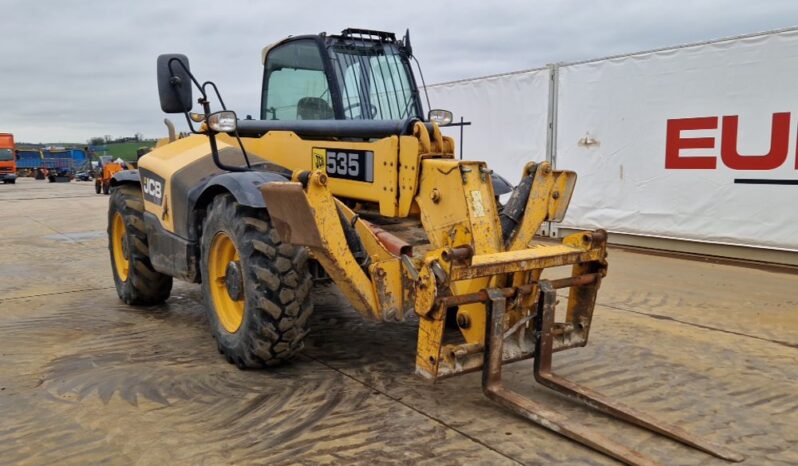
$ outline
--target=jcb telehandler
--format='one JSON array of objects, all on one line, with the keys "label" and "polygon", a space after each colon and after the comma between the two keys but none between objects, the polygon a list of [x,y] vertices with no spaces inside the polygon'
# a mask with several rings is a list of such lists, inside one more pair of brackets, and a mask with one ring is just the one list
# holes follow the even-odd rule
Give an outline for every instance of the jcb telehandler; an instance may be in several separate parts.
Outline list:
[{"label": "jcb telehandler", "polygon": [[[162,111],[183,114],[193,135],[164,144],[140,158],[138,170],[123,171],[113,176],[109,212],[109,246],[118,296],[131,306],[162,303],[169,296],[173,277],[200,283],[213,334],[225,359],[241,368],[269,366],[283,362],[300,350],[312,309],[311,288],[314,279],[331,279],[363,317],[386,321],[414,320],[418,325],[416,373],[431,380],[482,369],[484,392],[490,399],[541,425],[628,464],[654,464],[648,458],[502,386],[501,365],[534,356],[534,377],[539,383],[602,411],[730,461],[740,461],[742,456],[701,440],[552,373],[552,353],[586,345],[598,289],[606,272],[606,233],[600,230],[567,236],[560,244],[537,241],[534,236],[543,222],[562,220],[577,178],[574,172],[555,170],[546,162],[526,164],[520,184],[512,189],[483,162],[456,160],[453,140],[441,134],[440,126],[451,121],[451,113],[441,110],[423,111],[421,95],[411,68],[412,50],[408,35],[399,41],[393,33],[349,28],[338,35],[317,34],[291,37],[265,48],[260,119],[240,119],[226,108],[214,83],[201,83],[191,74],[187,57],[177,54],[159,55],[156,70]],[[555,321],[556,290],[568,290],[565,321]],[[543,279],[544,269],[570,265],[569,277]],[[192,88],[198,88],[201,113],[192,113]],[[511,190],[509,200],[502,206],[497,196]],[[221,109],[211,112],[211,91]]]}]

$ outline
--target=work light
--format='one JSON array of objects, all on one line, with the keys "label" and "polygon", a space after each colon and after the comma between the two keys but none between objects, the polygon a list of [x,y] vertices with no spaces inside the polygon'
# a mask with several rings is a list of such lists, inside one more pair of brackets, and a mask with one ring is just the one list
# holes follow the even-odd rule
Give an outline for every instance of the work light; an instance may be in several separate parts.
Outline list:
[{"label": "work light", "polygon": [[453,115],[451,111],[440,109],[431,109],[428,114],[428,119],[430,122],[434,122],[441,126],[445,126],[451,123],[453,119]]},{"label": "work light", "polygon": [[235,112],[231,111],[220,111],[210,115],[207,120],[208,125],[213,131],[227,133],[236,131],[237,119]]}]

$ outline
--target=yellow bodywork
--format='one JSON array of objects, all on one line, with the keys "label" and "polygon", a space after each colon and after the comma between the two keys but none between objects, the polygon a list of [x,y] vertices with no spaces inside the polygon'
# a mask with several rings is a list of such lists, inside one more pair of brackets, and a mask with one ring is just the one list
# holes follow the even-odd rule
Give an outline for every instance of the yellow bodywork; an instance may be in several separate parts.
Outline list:
[{"label": "yellow bodywork", "polygon": [[[406,217],[410,214],[412,205],[418,189],[420,165],[422,158],[431,156],[453,158],[454,141],[439,135],[434,145],[424,125],[418,123],[414,132],[425,136],[393,136],[369,142],[329,141],[304,140],[293,132],[281,131],[270,132],[260,138],[242,138],[244,145],[248,153],[295,171],[320,171],[326,166],[326,150],[335,149],[373,152],[374,180],[369,183],[330,177],[329,189],[335,196],[378,204],[380,215],[388,217]],[[234,145],[235,141],[228,137],[221,137],[222,140]]]},{"label": "yellow bodywork", "polygon": [[[174,212],[173,198],[170,194],[173,178],[177,172],[185,167],[202,159],[210,157],[211,150],[208,138],[203,135],[193,135],[158,147],[139,159],[139,169],[147,170],[158,175],[164,179],[163,193],[163,201],[159,205],[144,198],[145,210],[154,214],[161,222],[163,228],[171,233],[175,231],[173,219],[169,212]],[[221,140],[218,144],[220,149],[230,147]]]},{"label": "yellow bodywork", "polygon": [[[271,218],[284,240],[307,247],[358,312],[370,318],[391,321],[403,320],[412,312],[419,318],[416,372],[433,379],[479,368],[486,331],[486,305],[483,298],[452,305],[460,297],[474,296],[490,287],[518,294],[508,306],[506,328],[528,327],[536,302],[535,285],[545,268],[572,264],[573,278],[605,273],[605,243],[584,233],[567,238],[560,244],[536,242],[534,236],[544,221],[560,221],[565,213],[577,178],[573,172],[553,170],[547,162],[527,164],[522,175],[533,176],[532,188],[522,217],[512,236],[505,243],[489,168],[484,162],[455,160],[453,140],[442,135],[438,127],[416,123],[410,135],[396,135],[368,141],[308,140],[290,131],[271,131],[262,136],[241,138],[252,162],[268,161],[292,171],[292,182],[270,183],[260,186]],[[140,160],[140,167],[164,178],[164,196],[160,205],[145,200],[145,209],[158,217],[166,231],[174,232],[171,186],[179,170],[210,155],[210,144],[206,136],[188,136],[156,148]],[[376,233],[374,225],[359,217],[366,205],[385,219],[415,219],[422,225],[429,243],[423,255],[414,257],[389,250]],[[569,298],[568,314],[558,349],[585,344],[598,280],[584,290],[572,292]],[[327,175],[330,154],[343,151],[368,152],[373,176],[368,182]],[[368,256],[365,263],[354,256],[341,221],[352,226]],[[529,339],[519,339],[516,346],[506,344],[505,359],[512,360],[532,355]],[[239,325],[241,302],[222,302],[230,312],[220,317],[228,331]],[[460,340],[444,344],[447,314],[456,318]],[[217,137],[219,151],[238,147],[234,138],[222,134]],[[221,283],[215,300],[226,300]],[[225,275],[219,264],[217,280]]]},{"label": "yellow bodywork", "polygon": [[[456,307],[462,344],[443,345],[447,308],[439,304],[443,296],[469,295],[488,288],[516,287],[537,281],[544,268],[562,265],[587,263],[604,264],[604,243],[569,238],[562,244],[534,243],[534,236],[544,221],[562,220],[576,180],[574,172],[552,170],[548,162],[525,167],[525,175],[535,168],[533,186],[523,218],[511,240],[505,246],[489,169],[484,162],[454,160],[452,140],[441,135],[436,125],[432,131],[417,123],[412,136],[393,136],[370,142],[304,140],[292,132],[271,132],[258,139],[243,138],[246,151],[294,171],[293,182],[263,184],[261,188],[272,218],[285,241],[307,246],[358,312],[368,317],[386,320],[403,320],[408,311],[414,311],[420,321],[416,369],[423,375],[434,378],[480,367],[477,358],[465,365],[444,357],[465,349],[479,349],[484,342],[486,326],[485,302],[469,303]],[[419,219],[431,245],[423,257],[406,257],[388,252],[366,222],[357,217],[357,205],[374,203],[382,217]],[[370,183],[335,178],[325,174],[325,149],[373,151],[374,157],[374,181]],[[371,259],[367,268],[358,263],[347,241],[339,210],[358,233]],[[508,326],[529,317],[535,304],[534,292],[519,298],[509,310]],[[469,247],[472,255],[466,262],[451,259],[453,249]],[[346,199],[357,203],[353,210],[339,199]],[[579,275],[597,267],[585,267],[576,271]],[[299,183],[302,173],[310,175]]]}]

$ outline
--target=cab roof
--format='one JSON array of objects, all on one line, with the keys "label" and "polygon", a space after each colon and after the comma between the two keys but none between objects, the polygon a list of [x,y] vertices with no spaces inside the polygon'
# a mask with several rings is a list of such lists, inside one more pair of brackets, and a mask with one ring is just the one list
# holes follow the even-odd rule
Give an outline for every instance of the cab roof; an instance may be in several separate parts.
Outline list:
[{"label": "cab roof", "polygon": [[365,41],[375,41],[391,43],[396,43],[407,48],[409,43],[405,44],[401,41],[397,41],[394,33],[390,32],[355,28],[346,28],[339,34],[328,34],[325,32],[313,35],[288,36],[278,41],[271,43],[263,48],[261,54],[261,63],[265,64],[268,53],[271,49],[288,41],[293,40],[312,38],[353,39]]}]

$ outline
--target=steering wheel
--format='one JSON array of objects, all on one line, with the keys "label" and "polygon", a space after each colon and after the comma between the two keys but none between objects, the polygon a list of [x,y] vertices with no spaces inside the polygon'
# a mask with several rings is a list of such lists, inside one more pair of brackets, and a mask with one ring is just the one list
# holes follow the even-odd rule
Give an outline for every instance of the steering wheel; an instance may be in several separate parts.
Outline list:
[{"label": "steering wheel", "polygon": [[[344,108],[344,113],[345,113],[356,107],[362,107],[362,106],[361,102],[356,102]],[[370,117],[372,118],[376,115],[378,110],[376,106],[372,104],[369,104],[370,109],[371,113]]]}]

